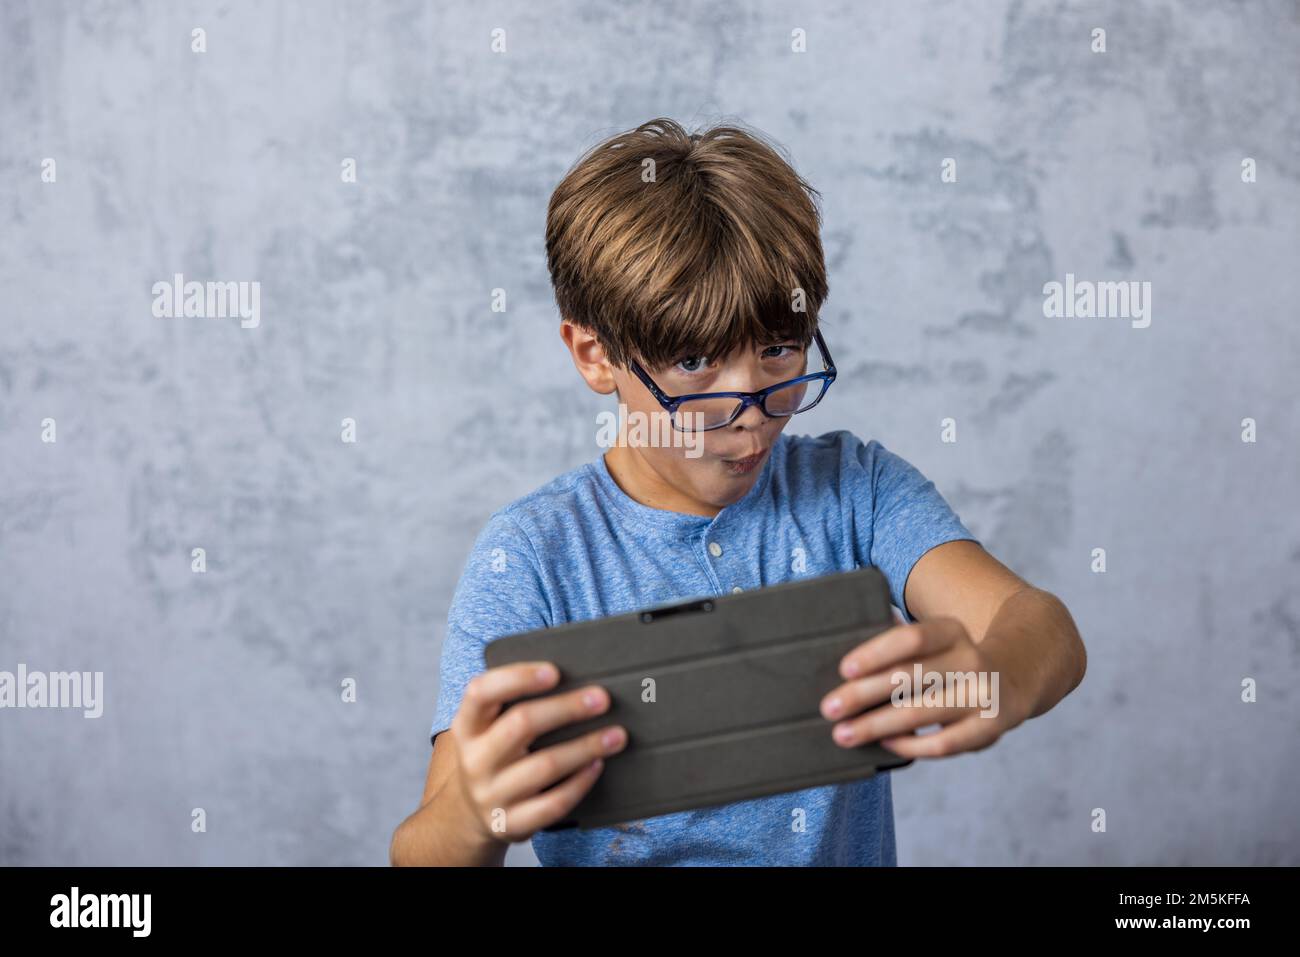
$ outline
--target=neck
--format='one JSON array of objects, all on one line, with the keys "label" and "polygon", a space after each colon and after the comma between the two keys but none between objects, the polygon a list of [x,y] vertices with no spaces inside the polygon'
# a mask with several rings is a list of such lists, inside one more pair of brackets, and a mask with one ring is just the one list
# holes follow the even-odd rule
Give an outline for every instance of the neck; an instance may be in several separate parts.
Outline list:
[{"label": "neck", "polygon": [[605,463],[616,484],[631,498],[641,504],[658,509],[713,518],[722,510],[718,507],[695,499],[681,492],[665,480],[654,470],[634,448],[618,445],[604,454]]}]

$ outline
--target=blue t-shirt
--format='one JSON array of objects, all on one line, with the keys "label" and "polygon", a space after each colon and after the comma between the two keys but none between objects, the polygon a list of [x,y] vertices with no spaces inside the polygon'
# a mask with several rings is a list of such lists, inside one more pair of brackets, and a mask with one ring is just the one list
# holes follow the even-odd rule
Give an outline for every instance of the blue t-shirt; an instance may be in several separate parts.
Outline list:
[{"label": "blue t-shirt", "polygon": [[[816,437],[780,435],[749,493],[711,518],[647,507],[628,496],[613,480],[601,455],[492,514],[473,547],[453,597],[442,654],[432,737],[448,727],[470,679],[485,668],[482,648],[492,639],[519,632],[632,611],[656,604],[721,594],[876,565],[888,579],[894,604],[911,621],[902,596],[910,569],[927,550],[947,541],[974,538],[930,482],[918,470],[874,440],[866,443],[842,429]],[[536,833],[531,842],[542,865],[895,865],[896,859],[890,777],[885,771],[865,780],[813,788],[692,811],[673,813],[613,827]]]}]

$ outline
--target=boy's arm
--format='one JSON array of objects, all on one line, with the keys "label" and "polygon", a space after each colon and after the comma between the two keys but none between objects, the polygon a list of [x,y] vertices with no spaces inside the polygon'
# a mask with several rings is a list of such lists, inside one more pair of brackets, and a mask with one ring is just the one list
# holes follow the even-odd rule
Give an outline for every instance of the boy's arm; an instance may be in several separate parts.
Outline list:
[{"label": "boy's arm", "polygon": [[906,583],[905,596],[911,614],[922,622],[938,618],[955,618],[999,673],[1016,688],[1025,719],[1036,717],[1050,710],[1082,681],[1086,668],[1086,650],[1069,610],[1055,595],[1027,584],[974,541],[953,541],[931,549],[916,563]]},{"label": "boy's arm", "polygon": [[[936,757],[983,749],[1025,720],[1048,711],[1081,681],[1086,668],[1086,651],[1069,611],[1056,597],[1023,581],[972,540],[946,542],[928,550],[914,565],[905,584],[905,613],[917,621],[884,631],[845,656],[840,669],[845,682],[822,701],[822,715],[840,722],[835,729],[837,743],[851,748],[874,740],[905,757]],[[996,675],[996,710],[990,718],[974,704],[960,707],[899,708],[891,701],[895,673],[911,674],[916,663],[926,672]],[[915,736],[916,729],[942,723],[941,731]]]},{"label": "boy's arm", "polygon": [[394,833],[390,847],[390,863],[394,866],[503,866],[507,849],[506,844],[480,834],[472,808],[466,800],[458,780],[457,754],[452,729],[439,733],[435,741],[420,807],[400,824]]},{"label": "boy's arm", "polygon": [[[528,840],[535,832],[565,818],[590,790],[603,770],[605,758],[622,750],[626,743],[626,731],[615,723],[534,752],[531,745],[548,731],[607,712],[611,703],[607,690],[591,685],[550,695],[561,678],[558,667],[534,660],[499,666],[477,675],[465,689],[449,730],[438,734],[421,808],[398,827],[389,852],[392,864],[503,864],[505,853],[492,845]],[[508,714],[501,713],[513,701]]]},{"label": "boy's arm", "polygon": [[[858,563],[880,567],[890,584],[891,598],[907,622],[876,635],[846,655],[839,666],[844,683],[822,698],[821,713],[835,724],[831,735],[840,746],[855,747],[874,740],[906,757],[932,757],[982,749],[1019,724],[1050,709],[1082,680],[1086,662],[1083,644],[1067,609],[1053,595],[1029,585],[987,552],[926,477],[906,461],[874,440],[865,444],[846,431],[840,435],[844,452],[841,482],[853,511],[850,515]],[[942,730],[920,736],[916,731],[937,724]],[[977,703],[971,704],[970,677],[975,678]],[[923,687],[912,688],[919,665]],[[935,673],[943,679],[942,689],[935,686]]]},{"label": "boy's arm", "polygon": [[390,860],[396,865],[503,865],[508,844],[484,833],[466,796],[458,756],[467,738],[457,739],[454,719],[472,679],[485,670],[483,651],[487,643],[496,637],[550,625],[544,589],[532,544],[518,522],[499,510],[490,515],[474,541],[452,598],[440,661],[438,695],[430,731],[436,734],[420,806],[397,827],[390,848]]}]

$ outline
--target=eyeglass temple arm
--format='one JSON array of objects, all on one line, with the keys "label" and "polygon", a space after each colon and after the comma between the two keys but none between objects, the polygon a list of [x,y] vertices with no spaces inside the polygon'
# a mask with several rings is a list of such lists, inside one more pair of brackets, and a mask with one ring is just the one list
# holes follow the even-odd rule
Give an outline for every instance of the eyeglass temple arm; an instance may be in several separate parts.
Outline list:
[{"label": "eyeglass temple arm", "polygon": [[825,358],[826,371],[835,374],[836,370],[832,356],[821,334],[820,328],[815,331],[815,339]]},{"label": "eyeglass temple arm", "polygon": [[664,393],[643,369],[636,360],[632,360],[632,369],[638,377],[662,406],[675,406],[679,400],[675,397],[671,397]]}]

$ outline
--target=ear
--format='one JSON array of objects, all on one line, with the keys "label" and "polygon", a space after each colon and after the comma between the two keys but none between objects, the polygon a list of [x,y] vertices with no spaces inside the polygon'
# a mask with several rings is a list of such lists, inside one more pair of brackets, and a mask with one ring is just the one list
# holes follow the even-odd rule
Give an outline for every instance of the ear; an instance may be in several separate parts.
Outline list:
[{"label": "ear", "polygon": [[609,394],[616,391],[616,383],[613,366],[609,361],[601,344],[594,334],[569,320],[565,319],[561,321],[560,336],[570,351],[576,368],[592,390],[600,394]]}]

